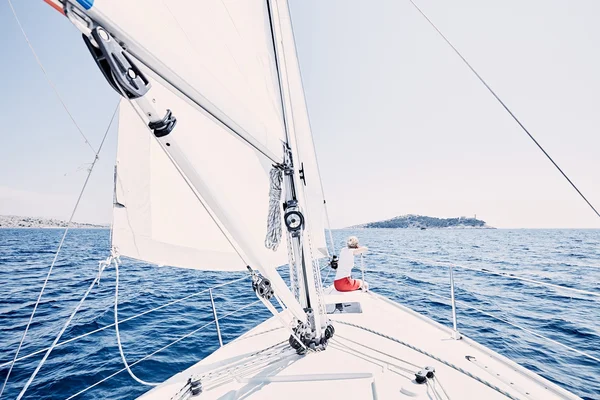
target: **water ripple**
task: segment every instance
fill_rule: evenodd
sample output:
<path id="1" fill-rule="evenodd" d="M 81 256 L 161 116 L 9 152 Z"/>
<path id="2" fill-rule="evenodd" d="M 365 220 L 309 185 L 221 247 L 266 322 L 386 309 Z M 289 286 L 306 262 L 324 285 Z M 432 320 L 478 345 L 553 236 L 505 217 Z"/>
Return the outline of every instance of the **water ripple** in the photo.
<path id="1" fill-rule="evenodd" d="M 591 291 L 600 289 L 600 230 L 381 230 L 334 231 L 338 249 L 349 234 L 358 235 L 371 250 L 366 259 L 367 277 L 376 291 L 445 325 L 451 325 L 451 312 L 448 301 L 417 290 L 421 289 L 449 298 L 448 263 L 506 273 Z M 456 297 L 460 301 L 594 355 L 600 358 L 600 308 L 595 298 L 474 271 L 455 269 Z M 0 364 L 11 360 L 61 236 L 62 230 L 0 230 Z M 598 399 L 600 366 L 594 362 L 467 307 L 458 305 L 458 328 L 465 334 L 533 371 L 587 399 Z M 73 230 L 69 234 L 20 355 L 43 349 L 49 345 L 97 271 L 97 262 L 108 255 L 109 232 L 104 230 Z M 31 399 L 64 399 L 122 368 L 113 327 L 55 349 L 28 393 Z M 120 280 L 119 317 L 123 319 L 228 280 L 244 276 L 153 266 L 124 259 Z M 131 363 L 213 319 L 208 294 L 204 294 L 124 323 L 120 326 L 125 353 Z M 161 381 L 188 367 L 218 348 L 217 334 L 213 324 L 133 368 L 142 379 Z M 113 324 L 114 270 L 108 269 L 64 335 L 65 340 Z M 134 383 L 127 374 L 120 374 L 79 397 L 83 399 L 131 399 L 148 390 Z M 222 316 L 255 300 L 248 280 L 214 290 L 217 313 Z M 241 316 L 235 315 L 220 321 L 223 340 L 226 344 L 270 315 L 263 307 L 254 306 Z M 41 358 L 40 354 L 17 363 L 7 387 L 6 398 L 14 398 Z M 8 368 L 0 368 L 0 380 L 4 378 Z M 287 268 L 281 268 L 281 272 L 286 280 Z"/>

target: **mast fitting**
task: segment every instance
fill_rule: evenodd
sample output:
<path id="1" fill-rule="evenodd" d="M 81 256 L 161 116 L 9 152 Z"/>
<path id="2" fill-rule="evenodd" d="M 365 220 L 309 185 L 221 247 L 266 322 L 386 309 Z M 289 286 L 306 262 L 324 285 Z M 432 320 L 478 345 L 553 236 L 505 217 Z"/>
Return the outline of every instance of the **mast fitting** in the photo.
<path id="1" fill-rule="evenodd" d="M 290 200 L 285 203 L 285 207 L 284 222 L 286 227 L 293 237 L 299 236 L 300 232 L 304 225 L 304 218 L 303 214 L 299 210 L 297 201 L 293 200 Z"/>
<path id="2" fill-rule="evenodd" d="M 106 79 L 113 89 L 118 93 L 129 99 L 136 99 L 142 97 L 147 93 L 151 86 L 148 80 L 144 75 L 137 67 L 130 56 L 121 44 L 116 41 L 106 30 L 98 25 L 91 30 L 90 34 L 97 46 L 94 45 L 88 36 L 83 35 L 84 41 L 97 64 Z"/>
<path id="3" fill-rule="evenodd" d="M 84 41 L 100 70 L 112 88 L 122 96 L 135 102 L 142 110 L 149 120 L 148 126 L 158 139 L 171 133 L 176 124 L 176 119 L 173 115 L 171 110 L 167 109 L 165 114 L 162 118 L 151 102 L 144 99 L 151 87 L 150 82 L 143 73 L 136 65 L 133 58 L 126 50 L 110 33 L 100 26 L 95 26 L 89 30 L 89 35 L 83 34 Z"/>
<path id="4" fill-rule="evenodd" d="M 171 110 L 167 109 L 166 114 L 160 121 L 149 122 L 148 127 L 153 131 L 154 135 L 158 138 L 163 137 L 169 134 L 174 128 L 176 124 L 177 120 L 172 114 Z"/>
<path id="5" fill-rule="evenodd" d="M 416 373 L 415 374 L 415 381 L 419 384 L 425 383 L 428 379 L 433 379 L 435 375 L 435 368 L 430 366 L 427 366 Z"/>
<path id="6" fill-rule="evenodd" d="M 252 287 L 259 297 L 269 301 L 274 295 L 274 290 L 271 283 L 269 279 L 259 275 L 254 271 L 252 271 Z"/>

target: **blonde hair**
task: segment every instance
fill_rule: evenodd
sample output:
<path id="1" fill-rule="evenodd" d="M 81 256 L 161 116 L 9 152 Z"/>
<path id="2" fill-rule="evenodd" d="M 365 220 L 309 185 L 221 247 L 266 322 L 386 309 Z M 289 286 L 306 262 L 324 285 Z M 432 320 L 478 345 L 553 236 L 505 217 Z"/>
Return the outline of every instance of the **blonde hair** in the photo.
<path id="1" fill-rule="evenodd" d="M 347 240 L 347 246 L 350 248 L 357 248 L 359 244 L 359 241 L 357 237 L 355 236 L 350 236 Z"/>

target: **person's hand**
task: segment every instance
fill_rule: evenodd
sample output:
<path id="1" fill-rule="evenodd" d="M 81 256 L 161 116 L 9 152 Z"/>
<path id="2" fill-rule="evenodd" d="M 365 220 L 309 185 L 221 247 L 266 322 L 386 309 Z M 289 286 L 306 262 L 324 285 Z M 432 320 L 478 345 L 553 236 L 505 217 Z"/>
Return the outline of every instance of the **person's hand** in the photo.
<path id="1" fill-rule="evenodd" d="M 365 292 L 368 292 L 369 290 L 369 286 L 368 282 L 364 281 L 363 281 L 361 285 L 361 288 L 360 289 Z"/>

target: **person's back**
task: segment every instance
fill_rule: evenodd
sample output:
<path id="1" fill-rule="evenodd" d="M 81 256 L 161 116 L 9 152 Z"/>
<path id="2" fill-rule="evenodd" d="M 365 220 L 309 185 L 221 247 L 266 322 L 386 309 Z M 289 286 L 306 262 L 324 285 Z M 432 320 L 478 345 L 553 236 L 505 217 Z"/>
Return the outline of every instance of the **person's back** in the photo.
<path id="1" fill-rule="evenodd" d="M 343 278 L 351 277 L 351 272 L 354 266 L 354 254 L 352 249 L 345 247 L 340 250 L 338 264 L 338 268 L 336 272 L 335 279 L 336 281 Z"/>
<path id="2" fill-rule="evenodd" d="M 334 286 L 337 291 L 353 291 L 364 287 L 367 290 L 368 285 L 360 280 L 351 279 L 351 272 L 354 266 L 354 255 L 363 253 L 367 251 L 367 247 L 359 247 L 358 238 L 351 236 L 347 242 L 347 247 L 341 249 L 338 262 L 338 266 L 334 282 Z"/>

